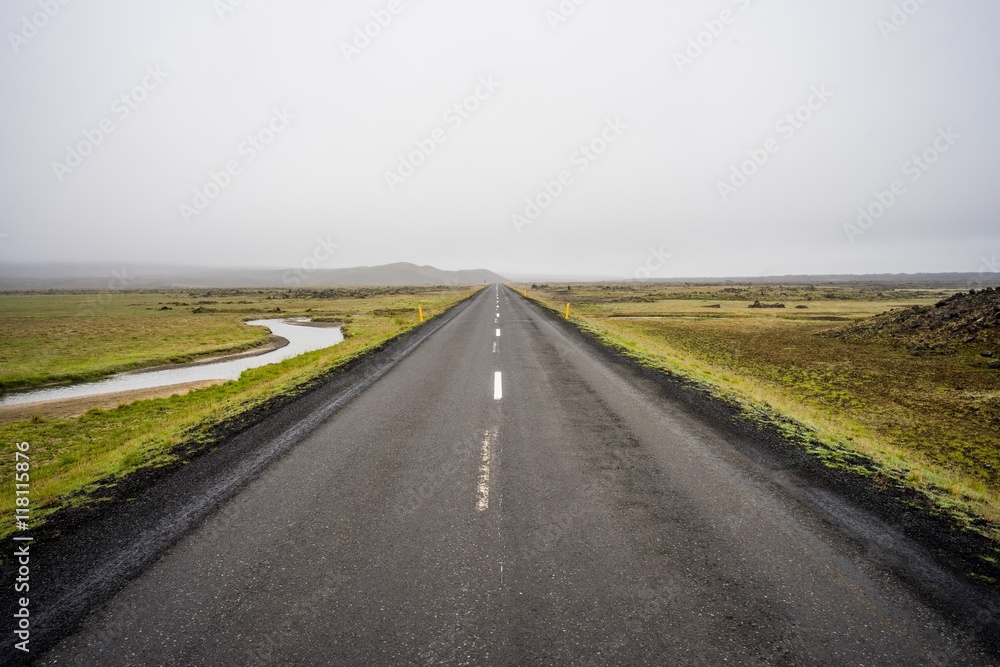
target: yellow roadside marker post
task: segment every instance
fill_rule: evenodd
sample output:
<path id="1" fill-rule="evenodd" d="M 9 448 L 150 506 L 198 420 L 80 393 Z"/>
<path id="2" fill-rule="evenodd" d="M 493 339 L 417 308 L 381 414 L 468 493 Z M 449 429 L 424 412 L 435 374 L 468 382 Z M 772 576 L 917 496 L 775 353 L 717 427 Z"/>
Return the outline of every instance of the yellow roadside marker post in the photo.
<path id="1" fill-rule="evenodd" d="M 418 310 L 419 320 L 421 323 L 424 322 L 424 316 L 422 310 L 422 306 L 418 306 Z"/>
<path id="2" fill-rule="evenodd" d="M 565 316 L 565 318 L 567 321 L 570 317 L 570 303 L 566 305 Z"/>
<path id="3" fill-rule="evenodd" d="M 526 290 L 524 290 L 523 293 L 523 297 L 526 298 Z"/>

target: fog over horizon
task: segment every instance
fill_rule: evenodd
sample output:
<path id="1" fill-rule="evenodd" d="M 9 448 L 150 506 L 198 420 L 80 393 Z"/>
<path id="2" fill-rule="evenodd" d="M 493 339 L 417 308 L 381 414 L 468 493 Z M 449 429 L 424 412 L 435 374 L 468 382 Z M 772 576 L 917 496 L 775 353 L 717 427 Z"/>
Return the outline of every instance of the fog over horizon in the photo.
<path id="1" fill-rule="evenodd" d="M 0 9 L 4 41 L 0 63 L 0 264 L 73 263 L 289 268 L 309 261 L 324 269 L 406 262 L 449 270 L 483 268 L 502 274 L 669 277 L 1000 271 L 999 127 L 995 117 L 1000 97 L 1000 5 L 982 0 L 953 3 L 906 0 L 847 0 L 837 3 L 741 0 L 663 3 L 635 0 L 514 0 L 496 5 L 443 0 L 379 0 L 331 5 L 313 0 L 182 0 L 172 3 L 11 0 Z"/>

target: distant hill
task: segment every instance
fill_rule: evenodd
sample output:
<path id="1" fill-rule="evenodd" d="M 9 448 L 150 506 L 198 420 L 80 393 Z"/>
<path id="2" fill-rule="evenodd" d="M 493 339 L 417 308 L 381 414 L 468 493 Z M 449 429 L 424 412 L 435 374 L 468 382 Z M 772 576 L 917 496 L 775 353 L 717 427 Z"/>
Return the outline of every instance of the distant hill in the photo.
<path id="1" fill-rule="evenodd" d="M 503 282 L 507 279 L 489 270 L 483 269 L 448 271 L 425 265 L 421 266 L 409 263 L 395 263 L 380 266 L 322 270 L 318 270 L 312 275 L 306 275 L 311 284 L 359 286 L 364 285 L 463 285 Z"/>
<path id="2" fill-rule="evenodd" d="M 448 271 L 429 266 L 402 262 L 378 266 L 308 270 L 298 269 L 211 269 L 193 267 L 112 265 L 86 264 L 8 265 L 0 267 L 0 290 L 95 289 L 224 288 L 359 286 L 440 285 L 472 285 L 506 281 L 504 277 L 485 269 Z"/>

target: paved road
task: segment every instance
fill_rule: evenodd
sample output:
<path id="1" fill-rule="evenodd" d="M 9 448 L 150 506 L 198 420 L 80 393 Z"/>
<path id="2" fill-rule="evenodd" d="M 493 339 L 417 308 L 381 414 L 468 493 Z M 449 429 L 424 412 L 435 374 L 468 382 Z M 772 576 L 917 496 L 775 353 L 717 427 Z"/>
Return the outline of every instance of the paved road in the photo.
<path id="1" fill-rule="evenodd" d="M 867 515 L 762 456 L 751 456 L 726 432 L 665 397 L 657 384 L 595 353 L 551 317 L 503 287 L 489 289 L 367 390 L 326 421 L 168 551 L 44 657 L 42 665 L 497 664 L 822 664 L 855 665 L 988 664 L 968 626 L 947 622 L 919 590 L 934 586 L 962 595 L 962 584 L 936 566 L 924 552 Z"/>

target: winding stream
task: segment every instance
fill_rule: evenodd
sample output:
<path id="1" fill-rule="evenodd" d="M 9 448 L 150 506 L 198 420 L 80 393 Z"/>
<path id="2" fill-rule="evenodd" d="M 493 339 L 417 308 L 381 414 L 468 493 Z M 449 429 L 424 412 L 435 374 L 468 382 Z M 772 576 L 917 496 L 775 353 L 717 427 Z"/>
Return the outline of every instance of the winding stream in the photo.
<path id="1" fill-rule="evenodd" d="M 340 327 L 312 326 L 307 319 L 262 319 L 245 322 L 249 325 L 267 327 L 272 333 L 288 340 L 288 344 L 278 349 L 262 354 L 223 361 L 150 371 L 136 371 L 120 374 L 103 380 L 73 385 L 47 388 L 0 396 L 0 405 L 11 405 L 31 402 L 88 396 L 116 392 L 151 388 L 204 380 L 235 380 L 246 370 L 278 362 L 304 353 L 333 346 L 345 340 Z"/>

